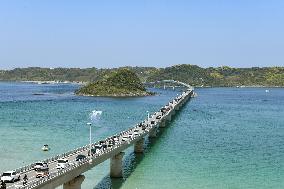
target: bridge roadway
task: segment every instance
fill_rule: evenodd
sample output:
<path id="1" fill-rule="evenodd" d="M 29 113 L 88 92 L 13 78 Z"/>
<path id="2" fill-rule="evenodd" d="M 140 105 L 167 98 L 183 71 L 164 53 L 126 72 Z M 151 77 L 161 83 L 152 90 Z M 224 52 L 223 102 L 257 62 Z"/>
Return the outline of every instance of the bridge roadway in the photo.
<path id="1" fill-rule="evenodd" d="M 134 145 L 134 151 L 138 153 L 143 151 L 144 138 L 148 135 L 155 138 L 158 127 L 165 127 L 166 121 L 171 121 L 171 117 L 175 114 L 175 111 L 179 110 L 187 100 L 191 98 L 193 90 L 189 89 L 180 95 L 179 95 L 166 105 L 146 119 L 142 122 L 131 128 L 116 135 L 109 137 L 104 140 L 92 144 L 91 148 L 98 146 L 103 147 L 90 155 L 90 146 L 88 145 L 84 146 L 63 154 L 41 161 L 48 163 L 49 169 L 49 175 L 43 178 L 36 178 L 36 172 L 33 168 L 35 164 L 33 164 L 14 170 L 20 174 L 20 180 L 13 183 L 7 183 L 7 188 L 10 189 L 53 189 L 63 184 L 63 189 L 79 189 L 84 178 L 83 178 L 77 183 L 69 183 L 74 179 L 90 169 L 108 159 L 111 159 L 110 177 L 122 177 L 122 164 L 123 150 L 127 149 L 129 146 Z M 69 159 L 69 166 L 60 170 L 56 170 L 57 160 L 61 158 Z M 80 161 L 75 160 L 77 155 L 82 154 L 88 157 Z M 23 178 L 26 173 L 28 177 L 28 185 L 23 186 Z"/>
<path id="2" fill-rule="evenodd" d="M 172 83 L 180 85 L 188 89 L 193 91 L 194 89 L 193 87 L 186 83 L 178 81 L 172 80 L 163 80 L 159 81 L 151 82 L 146 83 L 146 82 L 143 84 L 150 84 L 165 83 Z M 166 86 L 169 87 L 178 87 L 176 86 Z"/>

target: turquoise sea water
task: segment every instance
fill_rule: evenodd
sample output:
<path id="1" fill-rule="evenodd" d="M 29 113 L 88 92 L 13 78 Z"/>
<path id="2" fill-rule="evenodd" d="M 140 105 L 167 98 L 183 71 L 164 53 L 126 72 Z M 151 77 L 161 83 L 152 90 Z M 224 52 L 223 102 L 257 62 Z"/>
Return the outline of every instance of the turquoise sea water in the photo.
<path id="1" fill-rule="evenodd" d="M 124 172 L 125 178 L 110 180 L 109 175 L 109 162 L 107 161 L 84 174 L 86 178 L 82 185 L 83 189 L 99 188 L 144 189 L 160 188 L 167 189 L 173 188 L 182 189 L 265 189 L 269 188 L 278 189 L 284 189 L 284 89 L 269 89 L 269 93 L 266 93 L 264 88 L 209 88 L 207 89 L 196 89 L 198 97 L 191 100 L 179 113 L 168 127 L 160 132 L 158 138 L 153 140 L 147 140 L 146 151 L 143 155 L 135 155 L 132 148 L 128 150 L 124 158 Z M 2 83 L 0 85 L 0 171 L 10 170 L 23 165 L 55 155 L 88 143 L 88 128 L 86 124 L 89 120 L 89 113 L 95 109 L 104 111 L 101 120 L 94 126 L 93 135 L 95 141 L 106 137 L 132 126 L 145 118 L 147 109 L 151 112 L 157 110 L 176 95 L 178 91 L 164 90 L 157 90 L 161 95 L 151 97 L 135 98 L 104 98 L 80 97 L 74 96 L 73 91 L 79 86 L 70 84 L 44 85 L 17 83 Z M 46 143 L 52 148 L 48 153 L 41 152 L 41 146 Z M 44 95 L 32 95 L 39 92 Z"/>

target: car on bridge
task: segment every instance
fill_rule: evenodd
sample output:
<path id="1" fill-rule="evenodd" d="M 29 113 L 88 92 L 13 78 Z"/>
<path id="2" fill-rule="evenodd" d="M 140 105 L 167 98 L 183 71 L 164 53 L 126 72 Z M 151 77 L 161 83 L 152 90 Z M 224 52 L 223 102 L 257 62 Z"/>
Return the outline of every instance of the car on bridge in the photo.
<path id="1" fill-rule="evenodd" d="M 91 149 L 91 154 L 95 154 L 100 152 L 103 148 L 103 146 L 99 144 L 97 144 L 94 146 L 95 147 Z M 88 154 L 89 156 L 89 151 Z"/>
<path id="2" fill-rule="evenodd" d="M 130 139 L 133 138 L 133 133 L 129 133 L 128 136 Z"/>
<path id="3" fill-rule="evenodd" d="M 4 172 L 1 176 L 1 181 L 6 182 L 10 182 L 14 183 L 15 181 L 19 181 L 20 179 L 20 174 L 19 174 L 14 171 L 6 171 L 8 172 Z"/>
<path id="4" fill-rule="evenodd" d="M 36 171 L 41 169 L 45 169 L 48 168 L 48 164 L 44 162 L 37 162 L 34 167 L 35 172 Z"/>
<path id="5" fill-rule="evenodd" d="M 103 146 L 99 144 L 96 144 L 94 149 L 95 149 L 98 150 L 96 149 L 100 150 L 104 147 Z"/>
<path id="6" fill-rule="evenodd" d="M 101 145 L 105 143 L 107 141 L 103 140 L 100 140 L 102 141 L 99 141 L 100 146 Z"/>
<path id="7" fill-rule="evenodd" d="M 139 135 L 139 130 L 137 129 L 135 129 L 133 133 L 135 137 L 136 136 Z"/>
<path id="8" fill-rule="evenodd" d="M 129 139 L 129 136 L 124 135 L 122 138 L 122 141 L 129 141 L 130 137 Z"/>
<path id="9" fill-rule="evenodd" d="M 38 169 L 36 172 L 36 178 L 43 178 L 49 175 L 49 168 L 48 167 L 46 168 Z"/>
<path id="10" fill-rule="evenodd" d="M 107 149 L 108 145 L 104 143 L 103 145 L 102 143 L 102 146 L 103 150 Z"/>
<path id="11" fill-rule="evenodd" d="M 162 107 L 160 111 L 163 113 L 166 113 L 167 112 L 167 108 L 163 107 L 163 109 Z"/>
<path id="12" fill-rule="evenodd" d="M 113 139 L 115 143 L 119 142 L 119 137 L 118 136 L 114 136 Z"/>
<path id="13" fill-rule="evenodd" d="M 59 169 L 63 169 L 69 166 L 69 164 L 68 159 L 66 159 L 62 158 L 64 159 L 59 159 L 57 160 L 57 164 L 56 168 Z"/>
<path id="14" fill-rule="evenodd" d="M 92 148 L 91 151 L 92 156 L 93 155 L 100 152 L 98 151 L 100 150 L 95 149 L 97 148 Z M 90 156 L 90 151 L 88 151 L 88 156 Z"/>
<path id="15" fill-rule="evenodd" d="M 142 130 L 146 130 L 146 126 L 144 125 L 142 125 Z"/>
<path id="16" fill-rule="evenodd" d="M 144 121 L 143 123 L 139 123 L 138 126 L 140 129 L 141 127 L 143 131 L 144 129 L 145 131 L 146 127 L 144 124 Z"/>
<path id="17" fill-rule="evenodd" d="M 85 159 L 87 157 L 85 155 L 81 154 L 80 154 L 76 156 L 76 161 L 81 161 Z"/>
<path id="18" fill-rule="evenodd" d="M 161 117 L 163 116 L 159 115 L 155 118 L 157 119 L 161 119 Z"/>

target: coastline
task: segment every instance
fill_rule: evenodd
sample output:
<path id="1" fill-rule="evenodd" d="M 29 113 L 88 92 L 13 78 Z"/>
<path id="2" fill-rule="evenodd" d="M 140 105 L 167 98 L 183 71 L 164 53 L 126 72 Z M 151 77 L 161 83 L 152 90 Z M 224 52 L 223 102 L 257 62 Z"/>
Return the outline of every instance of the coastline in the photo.
<path id="1" fill-rule="evenodd" d="M 54 80 L 48 81 L 50 80 L 45 81 L 31 80 L 0 80 L 0 82 L 17 82 L 26 83 L 43 84 L 72 84 L 85 85 L 89 83 L 90 82 L 80 81 L 58 81 Z M 199 88 L 284 88 L 284 86 L 280 86 L 262 85 L 236 85 L 232 86 L 194 86 L 192 87 Z M 86 95 L 80 95 L 83 96 L 88 96 Z M 152 95 L 148 95 L 146 96 L 150 96 Z"/>
<path id="2" fill-rule="evenodd" d="M 17 82 L 29 83 L 42 84 L 73 84 L 86 85 L 87 83 L 88 82 L 74 81 L 35 81 L 31 80 L 23 81 L 25 80 L 22 80 L 18 81 L 14 81 Z"/>
<path id="3" fill-rule="evenodd" d="M 14 82 L 27 83 L 40 84 L 38 85 L 45 84 L 71 84 L 82 85 L 86 85 L 91 82 L 81 81 L 48 81 L 28 80 L 0 80 L 0 82 Z M 196 85 L 198 86 L 193 86 L 191 87 L 198 88 L 284 88 L 284 86 L 280 86 L 264 85 L 243 85 L 237 86 L 239 85 L 227 86 L 202 86 L 204 85 L 200 86 Z M 82 96 L 93 96 L 91 95 L 79 95 Z M 156 88 L 163 88 L 161 87 L 153 87 Z M 144 95 L 147 96 L 152 96 L 150 95 Z M 151 87 L 146 87 L 149 88 L 153 88 Z M 95 94 L 94 96 L 96 96 Z M 99 96 L 98 94 L 97 96 Z"/>
<path id="4" fill-rule="evenodd" d="M 100 95 L 84 94 L 76 94 L 76 93 L 74 94 L 78 96 L 93 97 L 112 97 L 117 98 L 132 97 L 141 97 L 154 96 L 157 94 L 153 92 L 147 92 L 147 94 L 116 94 L 104 95 Z"/>

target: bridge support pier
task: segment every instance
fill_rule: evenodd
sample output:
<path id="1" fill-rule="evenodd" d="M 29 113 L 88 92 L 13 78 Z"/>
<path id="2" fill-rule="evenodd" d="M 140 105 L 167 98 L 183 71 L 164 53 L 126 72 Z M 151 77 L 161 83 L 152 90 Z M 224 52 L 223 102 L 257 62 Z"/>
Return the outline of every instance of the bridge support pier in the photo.
<path id="1" fill-rule="evenodd" d="M 162 128 L 166 127 L 166 121 L 162 120 L 159 124 L 159 127 Z"/>
<path id="2" fill-rule="evenodd" d="M 80 175 L 76 177 L 68 182 L 63 184 L 63 189 L 81 189 L 81 185 L 85 178 L 85 177 L 84 175 Z"/>
<path id="3" fill-rule="evenodd" d="M 144 138 L 143 138 L 139 140 L 135 143 L 134 148 L 134 152 L 137 153 L 142 153 L 144 150 Z"/>
<path id="4" fill-rule="evenodd" d="M 180 108 L 181 104 L 180 103 L 176 105 L 176 110 L 178 111 Z"/>
<path id="5" fill-rule="evenodd" d="M 151 138 L 155 138 L 157 135 L 157 128 L 153 128 L 149 133 L 149 137 Z"/>
<path id="6" fill-rule="evenodd" d="M 123 176 L 122 167 L 123 169 L 122 160 L 125 153 L 123 152 L 121 152 L 117 154 L 110 159 L 110 177 L 113 178 L 122 178 Z"/>
<path id="7" fill-rule="evenodd" d="M 166 118 L 167 121 L 171 121 L 171 116 L 173 115 L 169 114 L 168 115 Z"/>

